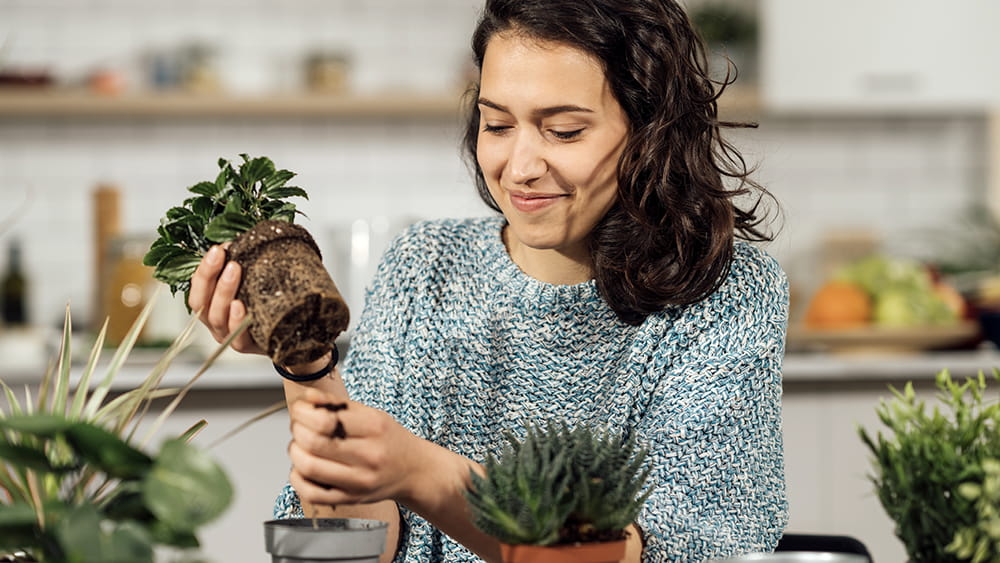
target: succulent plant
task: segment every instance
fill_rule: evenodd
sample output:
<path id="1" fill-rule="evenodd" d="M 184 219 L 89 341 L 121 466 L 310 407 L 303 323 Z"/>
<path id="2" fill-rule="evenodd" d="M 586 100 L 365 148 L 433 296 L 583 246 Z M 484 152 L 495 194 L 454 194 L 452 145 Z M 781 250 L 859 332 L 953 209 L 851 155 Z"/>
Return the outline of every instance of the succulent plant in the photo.
<path id="1" fill-rule="evenodd" d="M 550 422 L 547 426 L 528 425 L 523 441 L 510 432 L 504 435 L 508 443 L 497 458 L 489 454 L 484 462 L 485 477 L 472 473 L 472 485 L 466 494 L 478 528 L 506 544 L 554 545 L 580 542 L 609 541 L 624 538 L 627 526 L 634 522 L 649 492 L 641 493 L 650 470 L 641 468 L 647 452 L 637 446 L 635 435 L 627 437 L 605 430 L 581 426 L 571 429 L 564 424 Z"/>
<path id="2" fill-rule="evenodd" d="M 157 231 L 159 236 L 143 259 L 144 264 L 155 268 L 154 277 L 168 285 L 173 293 L 183 292 L 186 304 L 190 285 L 190 279 L 205 253 L 211 246 L 231 241 L 263 221 L 272 220 L 292 222 L 299 212 L 294 204 L 285 200 L 292 197 L 309 198 L 302 188 L 285 185 L 296 174 L 284 169 L 278 170 L 268 157 L 251 158 L 246 154 L 240 154 L 242 161 L 238 168 L 225 158 L 217 160 L 220 171 L 214 181 L 202 181 L 188 188 L 196 196 L 185 199 L 182 205 L 168 210 Z"/>
<path id="3" fill-rule="evenodd" d="M 987 381 L 983 373 L 959 383 L 955 381 L 946 369 L 936 376 L 939 401 L 946 409 L 935 406 L 931 411 L 923 400 L 918 399 L 912 385 L 908 383 L 902 391 L 893 388 L 894 398 L 880 403 L 877 413 L 881 421 L 893 434 L 871 436 L 864 428 L 859 428 L 860 437 L 873 455 L 873 473 L 871 478 L 883 508 L 895 524 L 895 532 L 907 550 L 909 561 L 943 563 L 955 561 L 995 561 L 1000 557 L 1000 532 L 996 512 L 1000 507 L 1000 470 L 995 460 L 1000 459 L 1000 403 L 986 394 Z M 1000 372 L 993 370 L 993 379 L 1000 379 Z"/>
<path id="4" fill-rule="evenodd" d="M 232 499 L 232 487 L 224 471 L 205 451 L 188 442 L 205 425 L 203 420 L 181 435 L 165 440 L 156 453 L 144 447 L 189 389 L 160 389 L 159 384 L 168 365 L 187 344 L 196 319 L 192 321 L 139 386 L 111 398 L 108 391 L 130 353 L 154 302 L 150 301 L 99 378 L 97 371 L 107 325 L 97 338 L 75 387 L 71 385 L 71 319 L 67 308 L 61 349 L 55 363 L 45 374 L 34 397 L 26 390 L 23 400 L 0 379 L 8 405 L 0 410 L 0 552 L 14 561 L 93 563 L 122 562 L 138 563 L 154 561 L 154 552 L 169 546 L 183 550 L 198 546 L 197 531 L 224 511 Z M 153 399 L 175 397 L 149 428 L 142 443 L 133 439 Z M 220 348 L 191 380 L 196 380 L 219 354 Z"/>

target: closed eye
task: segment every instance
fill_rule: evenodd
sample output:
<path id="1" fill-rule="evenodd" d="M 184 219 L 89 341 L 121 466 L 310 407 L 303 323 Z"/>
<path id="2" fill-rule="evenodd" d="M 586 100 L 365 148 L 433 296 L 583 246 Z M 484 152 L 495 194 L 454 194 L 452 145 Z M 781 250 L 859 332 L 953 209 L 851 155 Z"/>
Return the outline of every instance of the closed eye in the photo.
<path id="1" fill-rule="evenodd" d="M 487 124 L 483 126 L 483 132 L 495 134 L 501 134 L 511 128 L 510 126 L 500 125 L 491 125 Z"/>
<path id="2" fill-rule="evenodd" d="M 583 128 L 578 129 L 570 131 L 565 131 L 551 130 L 552 135 L 556 137 L 557 139 L 566 141 L 575 139 L 583 132 Z"/>

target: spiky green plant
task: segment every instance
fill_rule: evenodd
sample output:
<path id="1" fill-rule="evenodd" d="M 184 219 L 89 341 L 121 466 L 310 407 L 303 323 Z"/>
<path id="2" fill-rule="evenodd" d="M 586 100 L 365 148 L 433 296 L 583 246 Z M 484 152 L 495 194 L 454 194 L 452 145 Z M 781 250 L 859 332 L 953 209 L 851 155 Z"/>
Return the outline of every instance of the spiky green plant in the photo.
<path id="1" fill-rule="evenodd" d="M 143 264 L 155 268 L 153 277 L 169 285 L 172 293 L 183 292 L 186 304 L 190 286 L 190 279 L 205 253 L 213 245 L 228 242 L 265 220 L 277 220 L 293 222 L 297 213 L 296 205 L 285 200 L 292 197 L 309 198 L 302 188 L 285 185 L 296 174 L 284 169 L 278 170 L 268 157 L 251 158 L 246 154 L 239 154 L 243 162 L 236 169 L 230 161 L 220 158 L 218 164 L 220 171 L 214 181 L 202 181 L 188 188 L 195 196 L 185 200 L 181 206 L 169 208 L 158 229 L 158 238 L 144 257 Z"/>
<path id="2" fill-rule="evenodd" d="M 646 452 L 638 446 L 634 435 L 627 437 L 610 431 L 579 426 L 571 430 L 565 424 L 550 423 L 544 426 L 529 424 L 523 441 L 510 432 L 504 435 L 508 443 L 498 457 L 488 455 L 485 461 L 485 477 L 472 473 L 472 485 L 466 495 L 479 529 L 504 543 L 544 545 L 613 540 L 625 537 L 625 530 L 635 519 L 649 494 L 641 493 L 650 470 L 642 468 Z"/>
<path id="3" fill-rule="evenodd" d="M 139 386 L 108 400 L 111 387 L 132 349 L 152 307 L 152 300 L 141 314 L 92 389 L 91 382 L 97 373 L 107 324 L 99 334 L 75 386 L 71 384 L 71 318 L 67 307 L 60 352 L 55 363 L 45 373 L 36 396 L 26 389 L 23 400 L 5 383 L 0 381 L 8 406 L 0 411 L 0 552 L 26 551 L 34 560 L 71 563 L 152 562 L 155 546 L 197 547 L 197 530 L 221 514 L 231 501 L 232 487 L 225 472 L 202 450 L 188 442 L 206 423 L 201 420 L 182 435 L 165 441 L 157 452 L 147 453 L 145 446 L 193 384 L 225 348 L 221 345 L 183 389 L 160 389 L 160 383 L 167 368 L 188 343 L 197 319 L 193 319 Z M 134 437 L 154 398 L 174 397 L 140 442 Z"/>
<path id="4" fill-rule="evenodd" d="M 995 538 L 980 547 L 978 530 L 996 528 L 997 520 L 989 516 L 990 506 L 998 509 L 998 492 L 994 490 L 981 498 L 969 494 L 974 488 L 998 487 L 997 476 L 987 472 L 993 460 L 1000 459 L 1000 402 L 986 397 L 987 381 L 983 373 L 961 383 L 954 381 L 946 369 L 936 376 L 937 398 L 945 408 L 928 409 L 924 401 L 918 399 L 912 385 L 908 383 L 902 391 L 892 389 L 894 396 L 890 401 L 882 401 L 877 410 L 880 420 L 892 433 L 887 436 L 879 432 L 874 438 L 863 428 L 859 428 L 860 437 L 873 456 L 871 478 L 883 508 L 895 524 L 895 532 L 906 548 L 909 561 L 942 563 L 964 561 L 981 549 L 986 550 L 977 561 L 997 561 L 1000 557 Z M 1000 373 L 994 368 L 993 379 L 1000 379 Z"/>

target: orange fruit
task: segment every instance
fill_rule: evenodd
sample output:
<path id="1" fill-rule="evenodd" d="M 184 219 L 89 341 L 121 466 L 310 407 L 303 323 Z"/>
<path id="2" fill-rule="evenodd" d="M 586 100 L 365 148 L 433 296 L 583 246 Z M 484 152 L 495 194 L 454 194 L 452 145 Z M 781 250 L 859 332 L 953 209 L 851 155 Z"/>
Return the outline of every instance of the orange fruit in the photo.
<path id="1" fill-rule="evenodd" d="M 815 293 L 810 301 L 805 314 L 804 321 L 805 325 L 811 328 L 849 328 L 861 326 L 868 324 L 871 318 L 873 307 L 872 299 L 866 291 L 858 285 L 847 281 L 833 280 L 824 283 Z"/>

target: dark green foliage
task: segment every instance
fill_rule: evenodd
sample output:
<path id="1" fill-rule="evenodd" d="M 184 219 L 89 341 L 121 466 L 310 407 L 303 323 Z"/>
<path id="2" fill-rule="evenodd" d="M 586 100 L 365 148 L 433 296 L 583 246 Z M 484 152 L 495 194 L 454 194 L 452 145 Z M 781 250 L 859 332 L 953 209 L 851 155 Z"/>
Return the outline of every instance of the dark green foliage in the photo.
<path id="1" fill-rule="evenodd" d="M 43 561 L 94 563 L 152 563 L 155 544 L 186 548 L 198 546 L 194 531 L 220 515 L 231 501 L 233 490 L 223 470 L 201 450 L 180 439 L 166 441 L 159 454 L 152 458 L 95 423 L 39 413 L 0 416 L 0 449 L 4 454 L 4 477 L 0 489 L 14 496 L 21 493 L 19 483 L 35 483 L 36 493 L 22 491 L 32 498 L 42 495 L 44 502 L 35 506 L 18 500 L 0 505 L 0 551 L 26 549 Z"/>
<path id="2" fill-rule="evenodd" d="M 696 8 L 691 14 L 691 20 L 706 43 L 717 45 L 726 45 L 730 46 L 742 44 L 751 45 L 756 43 L 758 32 L 756 17 L 751 9 L 718 0 L 712 0 L 707 3 Z"/>
<path id="3" fill-rule="evenodd" d="M 546 428 L 528 425 L 523 442 L 510 433 L 505 434 L 508 444 L 497 459 L 489 455 L 485 462 L 486 478 L 472 473 L 472 486 L 467 495 L 478 528 L 504 543 L 544 545 L 622 539 L 625 528 L 635 520 L 649 492 L 640 493 L 650 471 L 641 469 L 646 452 L 637 446 L 634 436 L 628 438 L 603 430 L 598 431 L 582 426 L 571 430 L 562 424 L 550 423 Z"/>
<path id="4" fill-rule="evenodd" d="M 287 170 L 276 170 L 272 161 L 266 157 L 251 158 L 245 154 L 240 154 L 243 162 L 237 169 L 226 159 L 218 159 L 220 171 L 214 181 L 204 181 L 188 188 L 195 196 L 185 200 L 181 206 L 169 209 L 158 228 L 158 238 L 144 257 L 143 264 L 155 267 L 154 277 L 170 286 L 172 293 L 183 292 L 187 302 L 191 277 L 205 253 L 211 246 L 230 241 L 265 220 L 279 220 L 293 222 L 297 211 L 295 205 L 284 200 L 291 197 L 309 198 L 301 188 L 284 185 L 296 174 Z"/>
<path id="5" fill-rule="evenodd" d="M 888 438 L 879 432 L 874 439 L 862 427 L 858 433 L 874 457 L 872 479 L 883 507 L 896 525 L 896 534 L 907 548 L 909 561 L 943 563 L 969 560 L 954 555 L 959 548 L 956 533 L 976 527 L 980 521 L 975 499 L 961 493 L 972 484 L 982 484 L 986 474 L 983 466 L 1000 457 L 1000 404 L 985 399 L 986 379 L 982 374 L 961 384 L 954 382 L 946 370 L 937 375 L 938 399 L 949 411 L 944 413 L 936 406 L 929 412 L 923 401 L 917 399 L 912 385 L 908 383 L 902 392 L 893 389 L 894 399 L 880 403 L 877 412 L 881 422 L 893 432 Z M 997 560 L 996 553 L 980 561 Z M 994 379 L 1000 376 L 994 369 Z"/>

